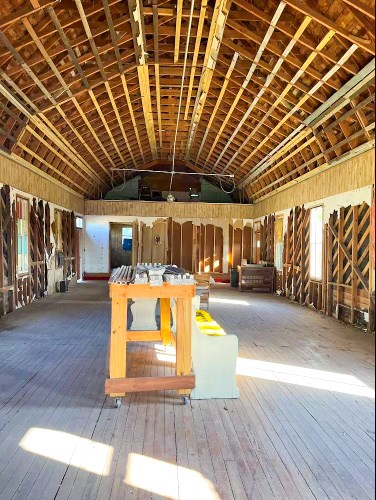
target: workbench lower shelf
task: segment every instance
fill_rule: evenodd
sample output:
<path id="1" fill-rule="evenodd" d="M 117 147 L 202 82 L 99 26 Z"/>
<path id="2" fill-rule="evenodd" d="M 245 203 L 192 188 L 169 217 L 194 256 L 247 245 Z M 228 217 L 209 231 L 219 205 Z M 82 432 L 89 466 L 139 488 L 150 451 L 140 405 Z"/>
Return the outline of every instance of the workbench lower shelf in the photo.
<path id="1" fill-rule="evenodd" d="M 142 392 L 164 390 L 195 389 L 195 377 L 194 372 L 188 375 L 155 377 L 143 377 L 129 378 L 129 377 L 117 379 L 107 379 L 105 385 L 105 390 L 106 394 L 117 393 Z"/>

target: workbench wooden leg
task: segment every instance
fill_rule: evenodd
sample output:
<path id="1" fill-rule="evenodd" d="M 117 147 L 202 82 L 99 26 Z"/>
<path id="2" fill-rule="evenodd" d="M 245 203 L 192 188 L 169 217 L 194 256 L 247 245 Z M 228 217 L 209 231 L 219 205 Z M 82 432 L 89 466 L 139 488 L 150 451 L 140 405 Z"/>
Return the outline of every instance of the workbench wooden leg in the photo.
<path id="1" fill-rule="evenodd" d="M 163 345 L 170 345 L 172 340 L 171 337 L 171 328 L 170 305 L 170 298 L 160 298 L 160 323 L 161 333 Z"/>
<path id="2" fill-rule="evenodd" d="M 192 299 L 190 298 L 177 298 L 177 307 L 176 316 L 177 320 L 176 331 L 176 375 L 186 375 L 192 373 L 191 344 Z M 190 394 L 191 390 L 189 389 L 179 389 L 179 394 Z"/>
<path id="3" fill-rule="evenodd" d="M 109 372 L 110 379 L 117 378 L 122 378 L 126 377 L 126 343 L 127 309 L 127 299 L 123 298 L 113 298 L 112 303 L 111 330 L 110 341 Z M 124 392 L 119 394 L 109 394 L 113 397 L 125 396 Z"/>

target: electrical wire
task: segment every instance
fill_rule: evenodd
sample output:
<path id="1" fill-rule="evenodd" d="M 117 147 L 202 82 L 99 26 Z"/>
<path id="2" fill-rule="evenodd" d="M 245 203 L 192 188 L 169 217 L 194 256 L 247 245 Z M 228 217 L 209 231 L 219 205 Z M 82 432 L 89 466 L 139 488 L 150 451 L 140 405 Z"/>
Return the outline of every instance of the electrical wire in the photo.
<path id="1" fill-rule="evenodd" d="M 231 191 L 227 191 L 223 188 L 222 181 L 221 177 L 219 177 L 219 181 L 220 185 L 222 191 L 227 194 L 231 194 L 235 191 L 236 187 L 235 180 L 233 179 L 232 178 L 233 182 L 233 187 Z"/>
<path id="2" fill-rule="evenodd" d="M 120 192 L 124 190 L 125 188 L 126 178 L 126 174 L 124 169 L 123 178 L 123 182 L 120 186 L 115 187 L 114 184 L 114 180 L 113 175 L 114 169 L 112 169 L 111 172 L 111 184 L 112 190 L 116 192 Z"/>
<path id="3" fill-rule="evenodd" d="M 173 178 L 175 171 L 175 163 L 176 145 L 180 114 L 181 110 L 182 100 L 183 91 L 187 60 L 188 56 L 188 52 L 190 39 L 190 35 L 192 23 L 194 6 L 194 0 L 191 0 L 191 7 L 190 14 L 186 44 L 184 61 L 182 79 L 181 85 L 179 102 L 177 118 L 175 133 L 173 147 L 172 167 L 171 174 L 169 189 L 169 193 L 171 193 Z"/>
<path id="4" fill-rule="evenodd" d="M 220 174 L 216 173 L 194 172 L 190 172 L 174 171 L 174 175 L 191 175 L 208 176 L 219 177 L 234 178 L 234 174 Z M 171 172 L 164 170 L 154 170 L 146 169 L 124 168 L 115 168 L 114 171 L 121 171 L 142 172 L 146 172 L 150 174 L 154 173 L 158 173 L 171 175 Z"/>

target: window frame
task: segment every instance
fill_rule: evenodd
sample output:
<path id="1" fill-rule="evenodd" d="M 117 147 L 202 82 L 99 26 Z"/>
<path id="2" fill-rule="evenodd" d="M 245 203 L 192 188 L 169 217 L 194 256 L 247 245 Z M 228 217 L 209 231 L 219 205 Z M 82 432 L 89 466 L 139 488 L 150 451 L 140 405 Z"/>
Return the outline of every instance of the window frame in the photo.
<path id="1" fill-rule="evenodd" d="M 309 235 L 309 277 L 310 281 L 321 282 L 323 278 L 323 255 L 324 233 L 324 206 L 325 205 L 322 204 L 311 207 L 310 206 Z M 321 208 L 321 213 L 322 217 L 321 222 L 321 242 L 317 243 L 317 242 L 312 243 L 311 241 L 312 235 L 312 231 L 311 227 L 312 221 L 312 211 Z M 321 262 L 320 277 L 314 276 L 311 269 L 312 255 L 312 245 L 321 245 Z"/>
<path id="2" fill-rule="evenodd" d="M 80 230 L 84 229 L 83 228 L 83 217 L 79 216 L 75 216 L 75 229 Z M 77 222 L 80 221 L 80 225 L 77 225 Z"/>
<path id="3" fill-rule="evenodd" d="M 30 199 L 23 196 L 16 195 L 16 221 L 17 241 L 16 266 L 17 276 L 22 277 L 28 275 L 30 271 Z M 25 220 L 24 218 L 20 219 L 18 216 L 18 212 L 17 209 L 19 200 L 26 203 L 27 209 L 26 214 L 27 212 L 26 222 L 27 234 L 26 232 L 27 240 L 27 270 L 20 270 L 19 259 L 19 238 L 18 229 L 20 220 Z M 24 234 L 20 235 L 24 237 Z"/>
<path id="4" fill-rule="evenodd" d="M 284 215 L 282 214 L 283 215 L 278 215 L 275 217 L 274 236 L 274 263 L 276 270 L 280 272 L 283 271 L 283 261 L 284 239 Z M 279 242 L 277 242 L 277 234 L 276 230 L 277 226 L 277 220 L 282 222 L 282 240 Z M 277 265 L 277 245 L 281 245 L 282 246 L 281 259 L 281 264 L 280 269 Z"/>

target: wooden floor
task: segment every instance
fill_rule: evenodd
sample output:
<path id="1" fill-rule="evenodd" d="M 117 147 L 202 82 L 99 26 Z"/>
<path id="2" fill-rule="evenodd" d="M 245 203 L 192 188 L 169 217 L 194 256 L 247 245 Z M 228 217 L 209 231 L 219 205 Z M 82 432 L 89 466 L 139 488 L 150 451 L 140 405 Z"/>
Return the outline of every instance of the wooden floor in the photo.
<path id="1" fill-rule="evenodd" d="M 89 283 L 76 286 L 66 294 L 46 298 L 0 320 L 0 499 L 115 499 L 178 498 L 196 500 L 216 498 L 227 499 L 374 499 L 374 402 L 372 389 L 374 380 L 374 337 L 281 298 L 240 292 L 226 286 L 211 291 L 210 313 L 229 332 L 239 336 L 238 385 L 242 396 L 237 400 L 194 401 L 185 407 L 173 392 L 132 394 L 126 397 L 120 409 L 113 409 L 111 400 L 103 395 L 110 312 L 106 283 Z M 128 359 L 132 375 L 167 374 L 173 365 L 173 355 L 159 346 L 134 344 Z"/>

